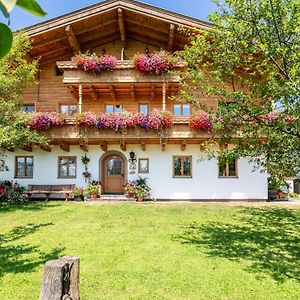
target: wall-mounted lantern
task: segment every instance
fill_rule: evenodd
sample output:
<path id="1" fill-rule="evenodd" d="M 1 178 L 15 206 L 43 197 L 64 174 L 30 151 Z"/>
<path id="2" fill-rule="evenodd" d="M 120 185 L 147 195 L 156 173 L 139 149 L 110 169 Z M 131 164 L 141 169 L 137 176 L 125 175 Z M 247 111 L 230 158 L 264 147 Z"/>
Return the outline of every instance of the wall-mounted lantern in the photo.
<path id="1" fill-rule="evenodd" d="M 133 150 L 132 150 L 129 155 L 131 157 L 129 159 L 130 163 L 134 164 L 134 162 L 135 164 L 137 160 L 136 159 L 136 155 Z"/>

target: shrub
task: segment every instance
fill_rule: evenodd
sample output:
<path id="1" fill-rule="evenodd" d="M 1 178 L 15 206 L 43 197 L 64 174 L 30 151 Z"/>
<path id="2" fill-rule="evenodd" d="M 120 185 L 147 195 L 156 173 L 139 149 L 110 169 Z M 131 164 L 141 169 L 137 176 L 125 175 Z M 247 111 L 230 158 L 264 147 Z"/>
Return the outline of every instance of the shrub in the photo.
<path id="1" fill-rule="evenodd" d="M 26 188 L 15 182 L 11 181 L 0 181 L 0 204 L 7 203 L 21 203 L 27 201 L 28 199 L 26 192 Z"/>

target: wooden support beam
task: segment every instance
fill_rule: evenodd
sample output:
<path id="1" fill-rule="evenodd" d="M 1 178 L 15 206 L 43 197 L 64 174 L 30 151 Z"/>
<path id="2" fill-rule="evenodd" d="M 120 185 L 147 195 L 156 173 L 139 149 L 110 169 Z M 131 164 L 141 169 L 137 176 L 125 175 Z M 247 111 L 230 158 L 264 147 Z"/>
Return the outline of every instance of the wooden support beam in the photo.
<path id="1" fill-rule="evenodd" d="M 49 145 L 44 145 L 40 146 L 41 149 L 47 152 L 51 152 L 52 149 L 51 148 Z"/>
<path id="2" fill-rule="evenodd" d="M 206 149 L 206 147 L 204 143 L 200 143 L 200 151 L 205 151 Z"/>
<path id="3" fill-rule="evenodd" d="M 126 151 L 126 148 L 127 150 L 126 144 L 124 140 L 121 140 L 120 143 L 120 147 L 122 151 Z"/>
<path id="4" fill-rule="evenodd" d="M 84 151 L 84 152 L 88 152 L 89 147 L 88 144 L 89 143 L 83 142 L 80 144 L 80 149 Z"/>
<path id="5" fill-rule="evenodd" d="M 169 34 L 168 49 L 171 52 L 173 52 L 174 36 L 175 26 L 174 24 L 170 24 Z"/>
<path id="6" fill-rule="evenodd" d="M 155 97 L 155 86 L 153 83 L 151 86 L 151 101 L 154 101 Z"/>
<path id="7" fill-rule="evenodd" d="M 117 99 L 117 97 L 115 89 L 113 85 L 110 85 L 109 90 L 110 88 L 110 95 L 113 101 L 116 101 Z"/>
<path id="8" fill-rule="evenodd" d="M 182 140 L 181 145 L 181 151 L 185 151 L 187 145 L 187 141 L 186 140 Z"/>
<path id="9" fill-rule="evenodd" d="M 132 83 L 131 86 L 131 96 L 133 100 L 136 100 L 136 96 L 135 87 Z"/>
<path id="10" fill-rule="evenodd" d="M 75 34 L 70 24 L 65 27 L 65 30 L 69 44 L 73 51 L 75 52 L 79 52 L 81 51 L 81 47 Z"/>
<path id="11" fill-rule="evenodd" d="M 161 151 L 163 151 L 164 153 L 166 146 L 166 141 L 161 141 L 160 145 L 161 147 Z"/>
<path id="12" fill-rule="evenodd" d="M 224 143 L 220 144 L 220 149 L 223 150 L 227 150 L 228 148 L 228 144 L 227 143 Z"/>
<path id="13" fill-rule="evenodd" d="M 28 145 L 24 145 L 26 146 L 22 146 L 21 149 L 28 152 L 32 152 L 33 149 L 32 146 Z"/>
<path id="14" fill-rule="evenodd" d="M 67 143 L 64 143 L 60 144 L 60 149 L 61 149 L 66 152 L 70 152 L 70 145 Z"/>
<path id="15" fill-rule="evenodd" d="M 123 10 L 120 8 L 118 8 L 118 19 L 120 34 L 121 40 L 123 44 L 124 48 L 126 48 L 127 41 L 126 40 L 126 34 L 124 18 L 123 14 Z"/>
<path id="16" fill-rule="evenodd" d="M 72 95 L 74 99 L 78 100 L 79 96 L 78 97 L 78 92 L 74 86 L 69 86 L 69 88 L 71 91 Z"/>
<path id="17" fill-rule="evenodd" d="M 91 85 L 90 88 L 91 97 L 93 101 L 97 101 L 98 100 L 98 96 L 96 91 L 94 87 L 94 86 Z"/>
<path id="18" fill-rule="evenodd" d="M 146 145 L 145 141 L 141 141 L 141 147 L 142 151 L 145 151 L 146 149 Z"/>
<path id="19" fill-rule="evenodd" d="M 100 147 L 102 151 L 107 152 L 107 143 L 103 141 L 103 142 L 100 143 Z"/>

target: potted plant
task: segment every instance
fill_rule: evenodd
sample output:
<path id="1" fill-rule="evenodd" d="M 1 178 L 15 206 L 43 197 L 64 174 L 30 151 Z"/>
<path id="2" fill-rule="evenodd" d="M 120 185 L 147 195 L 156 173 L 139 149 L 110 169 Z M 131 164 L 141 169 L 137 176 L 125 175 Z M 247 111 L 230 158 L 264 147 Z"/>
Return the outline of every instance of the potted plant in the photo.
<path id="1" fill-rule="evenodd" d="M 75 200 L 79 201 L 83 201 L 84 199 L 84 189 L 81 187 L 76 187 L 74 191 L 74 194 Z"/>
<path id="2" fill-rule="evenodd" d="M 93 199 L 96 199 L 98 195 L 99 191 L 99 185 L 89 184 L 85 187 L 84 192 L 84 194 L 89 197 Z"/>
<path id="3" fill-rule="evenodd" d="M 86 155 L 85 153 L 85 155 L 81 157 L 81 159 L 82 163 L 86 165 L 87 164 L 88 164 L 90 160 Z"/>
<path id="4" fill-rule="evenodd" d="M 137 196 L 137 188 L 134 182 L 128 181 L 130 182 L 127 182 L 124 186 L 124 191 L 126 196 L 132 200 L 134 200 Z"/>
<path id="5" fill-rule="evenodd" d="M 140 177 L 136 180 L 137 195 L 136 197 L 138 202 L 142 202 L 142 201 L 150 198 L 150 193 L 151 189 L 147 184 L 147 180 L 149 179 Z"/>

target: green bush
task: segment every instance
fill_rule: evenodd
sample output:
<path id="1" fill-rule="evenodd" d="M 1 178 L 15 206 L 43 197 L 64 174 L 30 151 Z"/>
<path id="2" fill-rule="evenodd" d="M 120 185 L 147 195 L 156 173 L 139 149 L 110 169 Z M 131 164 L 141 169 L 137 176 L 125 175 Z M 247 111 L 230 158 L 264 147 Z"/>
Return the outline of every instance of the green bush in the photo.
<path id="1" fill-rule="evenodd" d="M 26 192 L 26 188 L 22 186 L 16 182 L 10 181 L 1 181 L 0 184 L 0 204 L 7 203 L 21 203 L 27 201 L 28 199 Z"/>

